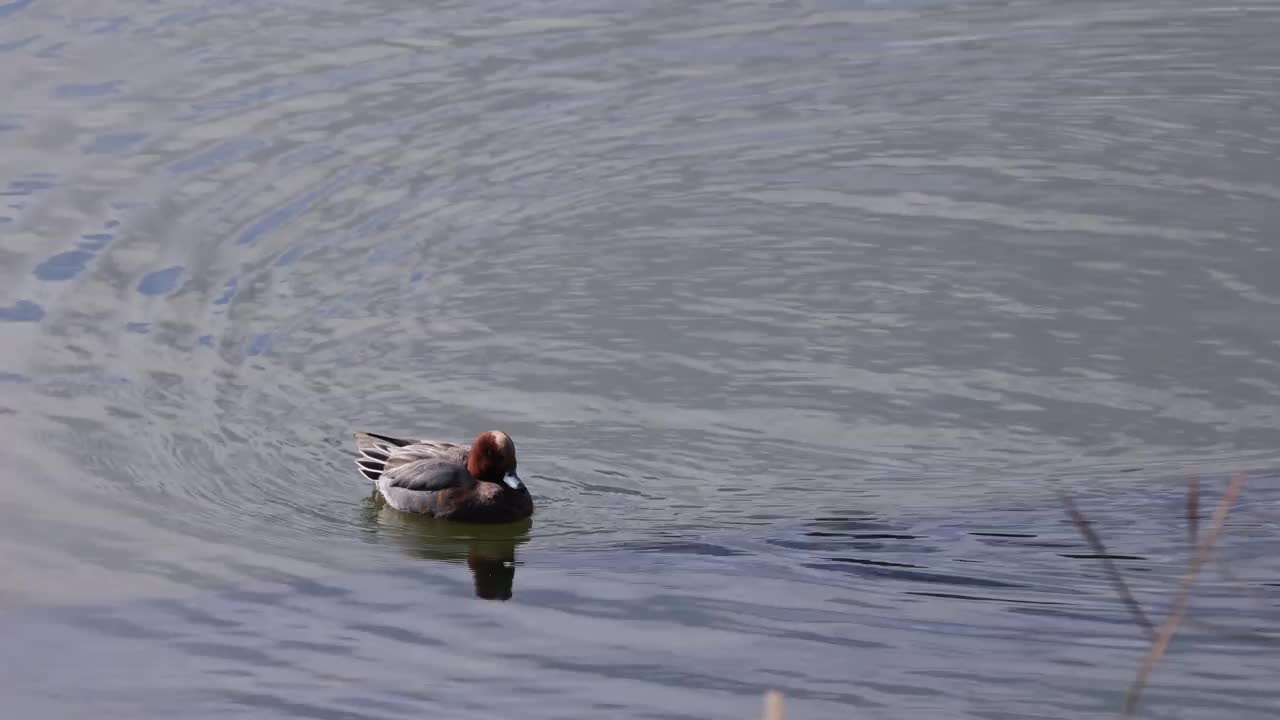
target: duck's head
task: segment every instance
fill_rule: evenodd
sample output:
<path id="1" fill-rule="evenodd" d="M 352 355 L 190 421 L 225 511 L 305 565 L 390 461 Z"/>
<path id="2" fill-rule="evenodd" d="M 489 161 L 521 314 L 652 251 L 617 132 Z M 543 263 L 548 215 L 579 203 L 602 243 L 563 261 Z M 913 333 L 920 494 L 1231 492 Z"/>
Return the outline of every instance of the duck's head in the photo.
<path id="1" fill-rule="evenodd" d="M 525 487 L 517 474 L 517 462 L 515 444 L 506 433 L 499 431 L 487 431 L 480 434 L 471 446 L 467 461 L 467 471 L 478 480 L 504 484 L 514 490 L 520 490 Z"/>

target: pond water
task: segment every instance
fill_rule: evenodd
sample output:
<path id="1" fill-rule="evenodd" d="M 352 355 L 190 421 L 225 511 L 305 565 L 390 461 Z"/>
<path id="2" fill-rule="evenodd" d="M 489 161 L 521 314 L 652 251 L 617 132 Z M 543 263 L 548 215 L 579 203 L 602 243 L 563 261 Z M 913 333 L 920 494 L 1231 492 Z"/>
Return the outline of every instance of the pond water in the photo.
<path id="1" fill-rule="evenodd" d="M 782 690 L 790 718 L 1114 717 L 1150 645 L 1055 493 L 1070 492 L 1155 624 L 1167 617 L 1192 554 L 1185 499 L 1189 480 L 1201 478 L 1200 533 L 1232 473 L 1248 475 L 1175 641 L 1151 678 L 1140 711 L 1151 718 L 1275 717 L 1280 705 L 1280 552 L 1280 42 L 1280 5 L 1203 2 L 687 2 L 681 3 L 157 2 L 0 0 L 0 632 L 0 691 L 13 718 L 741 718 L 758 716 L 766 689 Z M 354 468 L 353 430 L 463 440 L 492 427 L 510 432 L 539 509 L 530 524 L 479 529 L 404 516 L 379 504 Z"/>

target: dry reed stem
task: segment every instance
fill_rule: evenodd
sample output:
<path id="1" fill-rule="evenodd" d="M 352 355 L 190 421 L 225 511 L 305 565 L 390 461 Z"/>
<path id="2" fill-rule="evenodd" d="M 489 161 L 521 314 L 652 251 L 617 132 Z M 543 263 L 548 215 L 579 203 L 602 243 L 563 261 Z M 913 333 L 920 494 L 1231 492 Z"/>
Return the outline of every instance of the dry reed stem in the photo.
<path id="1" fill-rule="evenodd" d="M 1252 599 L 1256 605 L 1263 609 L 1266 605 L 1265 594 L 1250 586 L 1235 573 L 1228 561 L 1219 554 L 1214 559 L 1219 573 L 1222 578 L 1234 584 Z M 1231 638 L 1254 642 L 1276 642 L 1277 638 L 1263 634 L 1202 621 L 1193 621 L 1185 618 L 1184 624 L 1196 625 L 1219 633 Z M 1194 550 L 1198 534 L 1199 502 L 1199 492 L 1200 478 L 1197 476 L 1190 479 L 1187 502 L 1187 515 L 1190 544 Z"/>
<path id="2" fill-rule="evenodd" d="M 1079 510 L 1072 499 L 1060 490 L 1056 490 L 1059 498 L 1077 529 L 1103 564 L 1109 580 L 1148 639 L 1153 639 L 1156 635 L 1154 626 L 1130 591 L 1120 572 L 1110 557 L 1110 553 Z"/>
<path id="3" fill-rule="evenodd" d="M 778 691 L 772 690 L 765 693 L 765 703 L 764 720 L 784 720 L 783 695 Z"/>
<path id="4" fill-rule="evenodd" d="M 1198 535 L 1199 503 L 1199 489 L 1200 479 L 1198 476 L 1190 479 L 1188 491 L 1186 515 L 1188 526 L 1189 544 L 1194 550 Z M 1265 596 L 1255 588 L 1251 588 L 1235 574 L 1228 561 L 1219 555 L 1214 558 L 1219 573 L 1222 578 L 1236 585 L 1241 591 L 1250 596 L 1259 607 L 1264 607 L 1266 602 Z"/>
<path id="5" fill-rule="evenodd" d="M 1172 610 L 1162 625 L 1140 669 L 1137 677 L 1127 693 L 1122 713 L 1123 718 L 1131 717 L 1140 698 L 1143 689 L 1160 658 L 1164 655 L 1178 627 L 1186 613 L 1191 591 L 1197 581 L 1203 564 L 1212 554 L 1216 540 L 1236 499 L 1244 486 L 1245 474 L 1239 473 L 1232 478 L 1219 502 L 1214 514 L 1212 526 L 1199 540 L 1188 571 L 1184 577 Z"/>

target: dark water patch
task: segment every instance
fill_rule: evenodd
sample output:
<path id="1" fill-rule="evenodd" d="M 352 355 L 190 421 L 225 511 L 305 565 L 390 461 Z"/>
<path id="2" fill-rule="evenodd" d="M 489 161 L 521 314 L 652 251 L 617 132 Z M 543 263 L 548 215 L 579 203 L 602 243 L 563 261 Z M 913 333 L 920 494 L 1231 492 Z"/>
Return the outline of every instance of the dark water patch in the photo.
<path id="1" fill-rule="evenodd" d="M 82 148 L 83 153 L 94 155 L 111 155 L 123 153 L 145 139 L 148 135 L 138 132 L 118 132 L 114 133 L 107 133 L 96 136 L 91 142 Z"/>
<path id="2" fill-rule="evenodd" d="M 293 247 L 281 254 L 274 263 L 276 267 L 286 267 L 292 264 L 305 255 L 306 249 L 302 247 Z"/>
<path id="3" fill-rule="evenodd" d="M 1107 553 L 1081 553 L 1079 554 L 1060 554 L 1061 557 L 1076 559 L 1101 559 L 1122 560 L 1147 561 L 1146 557 L 1134 555 L 1130 555 Z"/>
<path id="4" fill-rule="evenodd" d="M 309 191 L 279 207 L 272 210 L 242 231 L 236 241 L 237 245 L 252 246 L 268 234 L 280 228 L 309 211 L 318 203 L 349 181 L 354 173 L 350 171 L 338 174 L 322 183 L 319 188 Z"/>
<path id="5" fill-rule="evenodd" d="M 118 15 L 107 17 L 96 17 L 84 20 L 80 28 L 92 34 L 105 34 L 117 32 L 129 26 L 132 21 L 130 16 L 126 15 Z"/>
<path id="6" fill-rule="evenodd" d="M 230 668 L 215 668 L 217 669 L 206 670 L 207 674 L 215 676 L 250 679 L 256 677 L 256 672 L 249 670 Z"/>
<path id="7" fill-rule="evenodd" d="M 222 593 L 227 600 L 250 605 L 264 605 L 282 607 L 288 607 L 288 596 L 284 593 L 253 590 L 241 588 L 226 589 Z"/>
<path id="8" fill-rule="evenodd" d="M 0 17 L 5 17 L 13 15 L 30 6 L 35 0 L 12 0 L 11 2 L 0 4 Z"/>
<path id="9" fill-rule="evenodd" d="M 104 82 L 82 83 L 65 84 L 57 87 L 55 91 L 55 97 L 62 98 L 92 98 L 105 97 L 117 94 L 121 88 L 121 81 L 108 81 Z"/>
<path id="10" fill-rule="evenodd" d="M 45 173 L 34 173 L 30 176 L 9 181 L 9 190 L 0 192 L 0 196 L 27 196 L 56 187 L 53 177 Z"/>
<path id="11" fill-rule="evenodd" d="M 358 709 L 371 709 L 390 713 L 395 717 L 412 717 L 421 714 L 422 708 L 420 704 L 394 701 L 368 695 L 353 695 L 351 696 L 337 696 L 329 699 L 330 704 L 352 707 Z"/>
<path id="12" fill-rule="evenodd" d="M 914 684 L 910 685 L 897 683 L 885 683 L 862 679 L 857 682 L 859 686 L 874 690 L 885 694 L 910 697 L 938 697 L 945 694 L 927 686 Z"/>
<path id="13" fill-rule="evenodd" d="M 340 604 L 362 611 L 371 613 L 390 612 L 397 612 L 405 609 L 411 603 L 401 602 L 380 601 L 364 599 L 359 599 L 347 597 L 339 600 Z"/>
<path id="14" fill-rule="evenodd" d="M 275 334 L 271 333 L 263 333 L 253 337 L 249 340 L 245 349 L 245 354 L 250 357 L 263 355 L 269 353 L 273 348 L 275 341 Z"/>
<path id="15" fill-rule="evenodd" d="M 845 563 L 883 567 L 916 568 L 921 568 L 925 566 L 902 563 L 855 558 L 834 557 L 826 559 L 831 562 Z"/>
<path id="16" fill-rule="evenodd" d="M 151 296 L 157 296 L 170 294 L 177 288 L 184 274 L 184 269 L 181 265 L 147 273 L 139 282 L 136 289 L 141 294 Z"/>
<path id="17" fill-rule="evenodd" d="M 243 627 L 243 622 L 226 618 L 220 616 L 179 600 L 168 599 L 150 601 L 148 605 L 160 612 L 171 615 L 185 623 L 222 630 L 228 630 Z"/>
<path id="18" fill-rule="evenodd" d="M 33 35 L 21 39 L 5 42 L 0 42 L 0 53 L 9 52 L 24 49 L 41 36 Z"/>
<path id="19" fill-rule="evenodd" d="M 85 271 L 94 257 L 94 253 L 81 250 L 62 252 L 53 256 L 38 264 L 32 273 L 39 279 L 48 282 L 60 282 L 73 279 Z"/>
<path id="20" fill-rule="evenodd" d="M 927 535 L 905 532 L 894 532 L 882 522 L 861 521 L 837 523 L 829 522 L 820 523 L 817 530 L 809 529 L 799 532 L 797 536 L 771 538 L 766 542 L 777 547 L 816 553 L 825 553 L 851 550 L 893 552 L 932 553 L 940 552 L 939 544 L 940 540 Z"/>
<path id="21" fill-rule="evenodd" d="M 1043 542 L 1017 543 L 1016 547 L 1034 548 L 1051 550 L 1062 549 L 1079 548 L 1078 544 L 1070 542 L 1061 542 L 1045 541 Z M 1006 546 L 1012 546 L 1008 543 L 993 543 L 993 545 Z"/>
<path id="22" fill-rule="evenodd" d="M 40 322 L 45 316 L 45 310 L 37 303 L 27 300 L 18 300 L 12 305 L 5 307 L 0 307 L 0 322 Z"/>
<path id="23" fill-rule="evenodd" d="M 614 679 L 640 678 L 648 682 L 667 687 L 692 689 L 702 691 L 717 691 L 758 698 L 768 688 L 767 684 L 746 682 L 735 679 L 696 672 L 682 671 L 661 664 L 622 664 L 596 665 L 543 657 L 538 658 L 515 655 L 514 657 L 534 662 L 543 667 L 583 675 Z M 784 687 L 784 692 L 790 697 L 828 701 L 854 707 L 875 707 L 877 704 L 857 694 L 816 691 L 794 687 Z"/>
<path id="24" fill-rule="evenodd" d="M 433 646 L 444 646 L 443 642 L 420 633 L 402 627 L 372 623 L 353 623 L 345 626 L 349 630 L 370 634 L 391 640 L 412 645 Z"/>
<path id="25" fill-rule="evenodd" d="M 177 638 L 180 634 L 154 627 L 113 615 L 106 611 L 73 609 L 56 613 L 59 620 L 71 626 L 86 631 L 132 640 L 165 640 Z"/>
<path id="26" fill-rule="evenodd" d="M 225 643 L 187 640 L 174 643 L 175 647 L 196 657 L 215 660 L 224 660 L 259 667 L 288 667 L 288 663 L 258 649 Z M 250 639 L 258 637 L 252 633 L 245 633 L 241 636 Z M 233 635 L 231 633 L 223 633 L 224 637 Z"/>
<path id="27" fill-rule="evenodd" d="M 35 53 L 35 57 L 43 60 L 54 59 L 59 59 L 63 57 L 64 50 L 68 47 L 68 42 L 56 42 L 48 45 Z"/>
<path id="28" fill-rule="evenodd" d="M 617 486 L 596 484 L 585 482 L 578 482 L 579 488 L 585 492 L 628 495 L 639 497 L 646 496 L 643 492 L 630 488 Z"/>
<path id="29" fill-rule="evenodd" d="M 1009 605 L 1023 604 L 1038 605 L 1052 605 L 1063 604 L 1056 601 L 1018 599 L 1006 597 L 992 597 L 953 593 L 922 591 L 905 591 L 904 594 L 918 596 L 960 600 L 969 600 L 985 602 L 991 602 Z"/>
<path id="30" fill-rule="evenodd" d="M 216 697 L 223 702 L 257 711 L 267 711 L 278 717 L 303 718 L 314 720 L 389 720 L 392 716 L 351 711 L 318 704 L 288 700 L 273 694 L 223 690 L 217 693 Z"/>
<path id="31" fill-rule="evenodd" d="M 265 147 L 265 143 L 258 139 L 237 139 L 218 143 L 209 148 L 171 164 L 168 168 L 172 173 L 182 175 L 194 173 L 207 173 L 216 171 L 232 163 L 236 162 Z"/>
<path id="32" fill-rule="evenodd" d="M 276 643 L 275 647 L 282 650 L 295 650 L 332 656 L 349 656 L 355 654 L 355 650 L 349 646 L 336 643 L 330 643 L 299 640 L 283 640 Z"/>
<path id="33" fill-rule="evenodd" d="M 621 548 L 632 552 L 706 556 L 715 557 L 730 557 L 748 555 L 747 551 L 709 543 L 685 542 L 654 542 L 656 543 L 623 544 Z"/>
<path id="34" fill-rule="evenodd" d="M 234 297 L 238 288 L 239 282 L 238 278 L 233 278 L 225 282 L 222 293 L 212 304 L 220 306 L 229 304 Z"/>
<path id="35" fill-rule="evenodd" d="M 844 533 L 811 531 L 805 533 L 805 536 L 812 537 L 838 537 L 849 538 L 855 540 L 915 540 L 922 539 L 922 536 L 906 534 L 882 533 Z"/>
<path id="36" fill-rule="evenodd" d="M 348 596 L 352 591 L 348 588 L 326 584 L 312 578 L 282 572 L 242 562 L 229 562 L 228 566 L 236 569 L 239 573 L 260 583 L 278 584 L 288 589 L 288 593 L 308 598 L 338 598 Z"/>
<path id="37" fill-rule="evenodd" d="M 954 586 L 1018 589 L 1028 587 L 1022 584 L 970 576 L 915 570 L 908 567 L 870 565 L 865 563 L 848 562 L 840 558 L 834 558 L 825 563 L 805 563 L 804 567 L 836 571 L 871 578 L 877 578 Z"/>

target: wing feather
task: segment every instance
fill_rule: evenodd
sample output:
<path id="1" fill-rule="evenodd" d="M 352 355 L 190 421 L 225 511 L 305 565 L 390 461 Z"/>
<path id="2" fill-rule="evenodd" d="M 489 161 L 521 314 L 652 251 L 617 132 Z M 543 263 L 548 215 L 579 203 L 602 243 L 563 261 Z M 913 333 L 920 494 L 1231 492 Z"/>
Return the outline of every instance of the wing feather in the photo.
<path id="1" fill-rule="evenodd" d="M 385 475 L 400 468 L 419 463 L 428 463 L 412 470 L 398 470 L 397 476 L 412 484 L 422 484 L 424 490 L 434 482 L 443 482 L 445 466 L 455 465 L 465 469 L 468 446 L 449 442 L 430 440 L 413 440 L 365 432 L 355 432 L 358 454 L 356 464 L 361 474 L 370 481 L 377 482 Z M 432 469 L 436 464 L 441 467 Z"/>
<path id="2" fill-rule="evenodd" d="M 385 471 L 379 483 L 384 489 L 393 488 L 415 492 L 433 492 L 452 487 L 461 487 L 474 481 L 464 467 L 456 463 L 433 458 L 427 458 L 398 465 Z"/>

